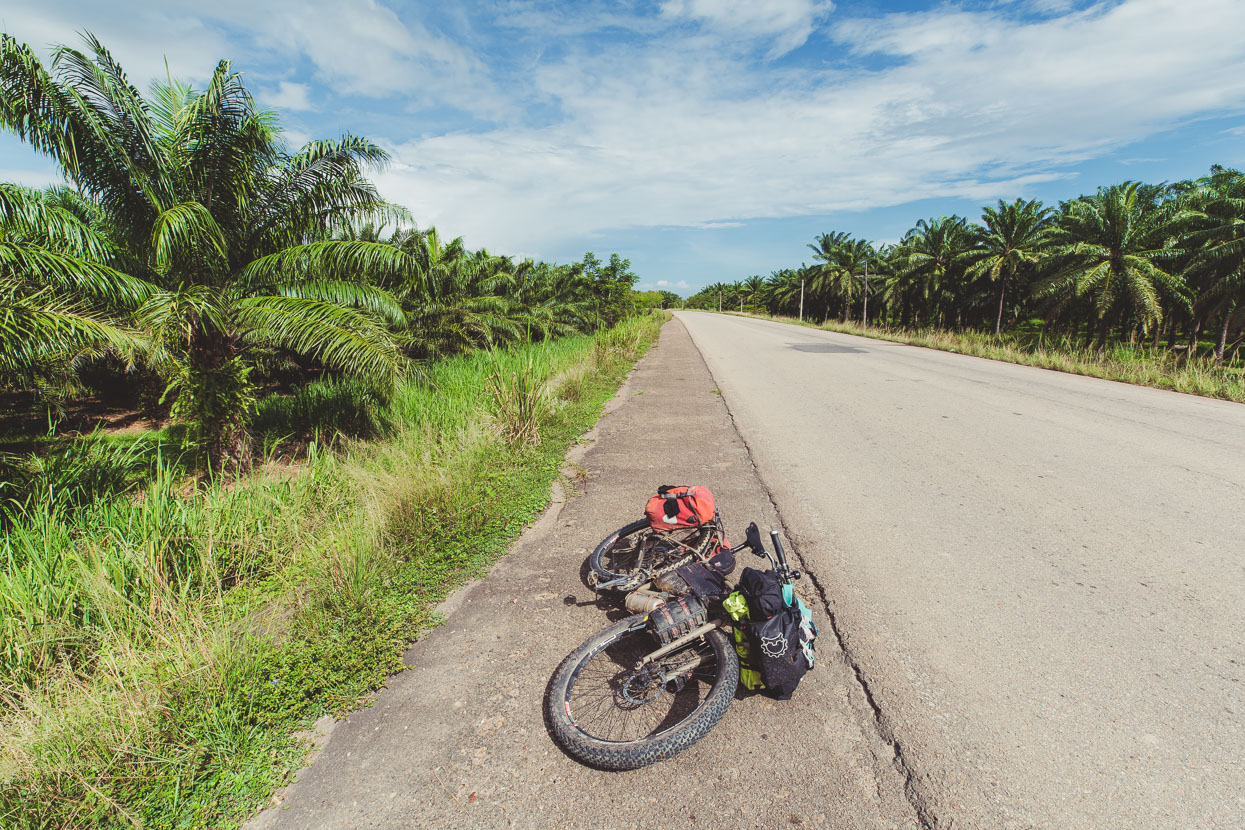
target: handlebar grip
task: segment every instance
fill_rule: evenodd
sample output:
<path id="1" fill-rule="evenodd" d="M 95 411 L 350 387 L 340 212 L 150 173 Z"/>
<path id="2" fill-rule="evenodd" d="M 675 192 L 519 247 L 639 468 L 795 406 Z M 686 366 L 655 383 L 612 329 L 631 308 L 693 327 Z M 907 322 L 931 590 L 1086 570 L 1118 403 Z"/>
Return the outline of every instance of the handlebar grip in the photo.
<path id="1" fill-rule="evenodd" d="M 778 533 L 775 529 L 770 531 L 771 539 L 780 565 L 785 571 L 788 567 L 788 564 L 783 545 Z"/>

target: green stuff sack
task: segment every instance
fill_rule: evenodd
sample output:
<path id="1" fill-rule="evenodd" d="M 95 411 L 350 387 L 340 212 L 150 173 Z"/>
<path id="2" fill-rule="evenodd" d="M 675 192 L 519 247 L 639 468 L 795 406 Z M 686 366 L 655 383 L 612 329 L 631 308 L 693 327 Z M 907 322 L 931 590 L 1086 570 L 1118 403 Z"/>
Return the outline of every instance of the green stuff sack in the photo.
<path id="1" fill-rule="evenodd" d="M 734 646 L 741 663 L 740 674 L 741 683 L 749 690 L 760 690 L 765 688 L 760 673 L 750 662 L 751 648 L 746 631 L 746 625 L 749 619 L 747 602 L 742 592 L 735 590 L 723 602 L 723 608 L 735 624 L 733 628 Z"/>

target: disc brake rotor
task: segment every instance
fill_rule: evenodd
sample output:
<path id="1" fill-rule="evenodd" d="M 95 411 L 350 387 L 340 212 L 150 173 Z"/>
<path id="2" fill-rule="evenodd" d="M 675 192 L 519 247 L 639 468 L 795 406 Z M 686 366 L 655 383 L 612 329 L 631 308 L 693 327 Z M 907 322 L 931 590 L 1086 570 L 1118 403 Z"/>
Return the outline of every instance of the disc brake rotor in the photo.
<path id="1" fill-rule="evenodd" d="M 624 678 L 619 690 L 619 697 L 629 706 L 637 708 L 651 703 L 665 693 L 665 686 L 660 676 L 652 674 L 647 667 L 637 671 L 633 671 Z"/>

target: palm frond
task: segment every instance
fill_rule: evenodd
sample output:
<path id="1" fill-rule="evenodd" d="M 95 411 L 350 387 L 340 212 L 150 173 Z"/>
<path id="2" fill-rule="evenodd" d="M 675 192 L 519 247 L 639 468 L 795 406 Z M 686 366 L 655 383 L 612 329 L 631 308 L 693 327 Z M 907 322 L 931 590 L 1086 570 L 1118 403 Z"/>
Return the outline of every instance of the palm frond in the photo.
<path id="1" fill-rule="evenodd" d="M 147 282 L 85 258 L 56 251 L 38 244 L 0 239 L 0 274 L 36 285 L 54 286 L 62 290 L 75 292 L 105 306 L 130 309 L 135 308 L 149 297 L 155 289 Z"/>
<path id="2" fill-rule="evenodd" d="M 174 205 L 160 212 L 153 225 L 151 243 L 157 271 L 167 275 L 178 266 L 192 274 L 206 273 L 216 274 L 228 266 L 228 244 L 223 232 L 208 209 L 197 201 L 189 201 Z"/>
<path id="3" fill-rule="evenodd" d="M 93 347 L 110 346 L 125 354 L 133 354 L 144 342 L 140 336 L 97 314 L 45 291 L 28 294 L 23 292 L 21 286 L 11 280 L 0 280 L 0 372 L 11 374 L 30 371 L 50 362 L 55 362 L 76 351 Z"/>
<path id="4" fill-rule="evenodd" d="M 392 279 L 397 282 L 423 284 L 414 258 L 385 243 L 334 240 L 293 246 L 253 261 L 244 268 L 239 280 L 248 293 L 257 293 L 271 286 L 318 280 L 361 283 L 365 281 L 382 282 Z"/>
<path id="5" fill-rule="evenodd" d="M 406 362 L 393 339 L 386 330 L 358 311 L 327 302 L 307 298 L 266 296 L 245 298 L 236 305 L 234 316 L 239 332 L 248 343 L 285 348 L 300 354 L 309 355 L 336 369 L 380 384 L 393 385 L 406 371 Z"/>
<path id="6" fill-rule="evenodd" d="M 403 327 L 407 324 L 406 314 L 397 299 L 387 292 L 375 286 L 353 282 L 326 280 L 309 280 L 300 282 L 279 284 L 272 287 L 274 294 L 281 296 L 320 300 L 344 306 L 363 309 L 378 315 L 392 326 Z"/>
<path id="7" fill-rule="evenodd" d="M 107 261 L 113 253 L 110 243 L 85 222 L 79 215 L 62 204 L 66 197 L 60 192 L 45 193 L 8 183 L 0 183 L 0 230 L 9 238 L 17 237 L 26 241 L 36 242 L 59 251 L 101 262 Z"/>

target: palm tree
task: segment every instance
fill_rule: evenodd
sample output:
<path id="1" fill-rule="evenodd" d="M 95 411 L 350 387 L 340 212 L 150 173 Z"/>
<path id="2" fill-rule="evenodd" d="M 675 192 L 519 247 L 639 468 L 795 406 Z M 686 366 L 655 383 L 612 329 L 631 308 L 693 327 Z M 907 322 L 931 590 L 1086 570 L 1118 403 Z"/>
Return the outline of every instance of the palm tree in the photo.
<path id="1" fill-rule="evenodd" d="M 803 273 L 794 269 L 783 269 L 771 273 L 766 279 L 765 295 L 768 308 L 771 314 L 793 313 L 797 307 L 799 300 L 801 281 L 803 277 Z"/>
<path id="2" fill-rule="evenodd" d="M 936 308 L 940 324 L 942 313 L 942 295 L 950 293 L 974 255 L 974 240 L 965 219 L 957 215 L 929 220 L 919 220 L 914 228 L 908 231 L 895 250 L 893 261 L 897 270 L 894 288 L 901 292 L 911 292 L 927 322 L 932 320 Z"/>
<path id="3" fill-rule="evenodd" d="M 1136 182 L 1125 182 L 1068 203 L 1050 231 L 1048 256 L 1061 264 L 1037 291 L 1047 296 L 1066 295 L 1091 298 L 1098 320 L 1097 350 L 1103 351 L 1111 322 L 1135 318 L 1145 331 L 1163 319 L 1162 298 L 1188 304 L 1187 288 L 1182 278 L 1161 268 L 1157 263 L 1178 253 L 1168 243 L 1190 214 L 1169 204 L 1156 204 L 1154 198 Z"/>
<path id="4" fill-rule="evenodd" d="M 887 288 L 890 277 L 893 273 L 892 262 L 895 245 L 885 244 L 872 250 L 872 254 L 866 263 L 866 276 L 865 280 L 866 302 L 862 312 L 862 323 L 868 326 L 868 312 L 867 297 L 871 293 L 879 298 L 881 306 L 879 317 L 885 327 L 889 322 L 890 302 L 891 298 Z M 881 288 L 870 290 L 876 277 Z"/>
<path id="5" fill-rule="evenodd" d="M 1025 201 L 1019 199 L 1009 204 L 999 200 L 996 208 L 986 207 L 983 211 L 984 228 L 979 235 L 980 258 L 968 271 L 975 276 L 986 275 L 999 286 L 998 308 L 994 334 L 1000 333 L 1008 279 L 1014 280 L 1019 271 L 1038 262 L 1046 246 L 1046 235 L 1051 221 L 1052 209 L 1044 208 L 1038 200 Z"/>
<path id="6" fill-rule="evenodd" d="M 1215 347 L 1215 359 L 1218 366 L 1223 364 L 1228 332 L 1238 307 L 1245 305 L 1245 176 L 1240 171 L 1214 166 L 1210 175 L 1199 182 L 1200 187 L 1189 196 L 1198 211 L 1196 218 L 1198 227 L 1186 237 L 1186 243 L 1198 249 L 1190 267 L 1193 271 L 1205 271 L 1210 277 L 1209 285 L 1198 301 L 1223 315 Z"/>
<path id="7" fill-rule="evenodd" d="M 840 261 L 842 247 L 849 243 L 850 236 L 845 232 L 822 233 L 815 239 L 815 243 L 809 243 L 807 247 L 814 252 L 814 259 L 820 263 L 811 274 L 810 292 L 826 304 L 824 319 L 828 320 L 832 298 L 839 297 L 844 300 L 844 321 L 848 317 L 853 290 L 853 278 L 851 273 L 843 268 Z"/>
<path id="8" fill-rule="evenodd" d="M 744 279 L 741 284 L 741 291 L 746 302 L 751 305 L 756 305 L 762 302 L 764 294 L 765 284 L 765 279 L 758 275 L 753 275 Z"/>
<path id="9" fill-rule="evenodd" d="M 711 296 L 713 310 L 720 310 L 723 308 L 729 308 L 730 303 L 729 301 L 732 285 L 722 282 L 716 282 L 702 289 Z"/>
<path id="10" fill-rule="evenodd" d="M 851 297 L 857 284 L 861 287 L 862 295 L 867 289 L 866 275 L 869 263 L 876 259 L 876 252 L 867 240 L 851 239 L 838 248 L 837 262 L 838 266 L 845 276 L 846 283 L 849 287 L 844 308 L 844 324 L 848 321 L 850 313 Z"/>
<path id="11" fill-rule="evenodd" d="M 92 35 L 85 36 L 91 56 L 63 46 L 55 49 L 50 73 L 29 48 L 6 35 L 0 38 L 0 124 L 58 163 L 68 180 L 103 212 L 126 274 L 145 283 L 148 296 L 135 317 L 152 332 L 155 358 L 177 395 L 174 412 L 189 421 L 209 470 L 233 469 L 249 460 L 246 419 L 254 394 L 250 376 L 257 352 L 276 348 L 310 356 L 331 367 L 390 386 L 404 372 L 404 358 L 384 324 L 403 320 L 394 298 L 366 283 L 367 276 L 415 273 L 417 263 L 394 247 L 377 242 L 330 239 L 331 230 L 346 223 L 394 215 L 364 174 L 387 160 L 384 152 L 366 140 L 348 135 L 338 140 L 311 142 L 293 155 L 285 150 L 274 116 L 259 109 L 228 62 L 221 61 L 203 91 L 175 81 L 154 85 L 151 100 L 143 99 L 105 48 Z"/>

